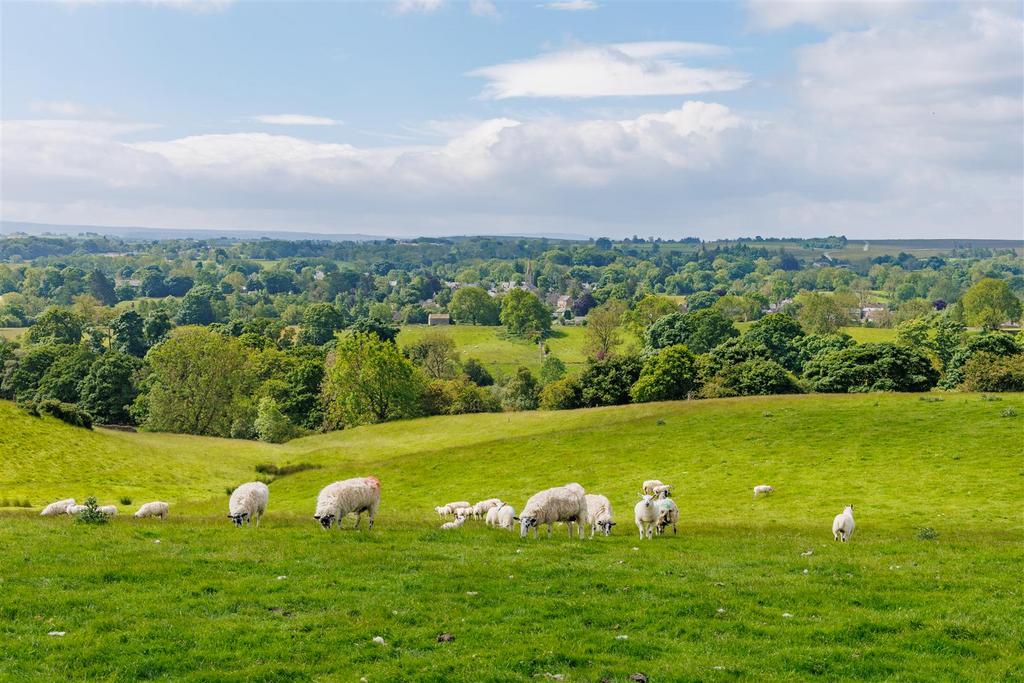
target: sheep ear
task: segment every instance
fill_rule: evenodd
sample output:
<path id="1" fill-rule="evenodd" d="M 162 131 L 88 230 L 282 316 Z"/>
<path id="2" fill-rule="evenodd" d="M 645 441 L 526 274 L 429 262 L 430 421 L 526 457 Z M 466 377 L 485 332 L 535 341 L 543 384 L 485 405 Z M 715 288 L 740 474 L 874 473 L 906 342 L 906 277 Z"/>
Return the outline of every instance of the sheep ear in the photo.
<path id="1" fill-rule="evenodd" d="M 513 520 L 518 521 L 520 521 L 520 518 L 516 516 L 515 517 L 514 515 Z"/>

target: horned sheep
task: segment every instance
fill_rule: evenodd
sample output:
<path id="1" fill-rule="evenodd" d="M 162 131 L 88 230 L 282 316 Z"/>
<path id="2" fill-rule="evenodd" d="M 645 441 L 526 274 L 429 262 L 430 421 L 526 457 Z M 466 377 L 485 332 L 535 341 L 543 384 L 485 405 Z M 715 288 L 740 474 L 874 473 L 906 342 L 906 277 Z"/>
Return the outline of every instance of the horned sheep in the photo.
<path id="1" fill-rule="evenodd" d="M 332 483 L 322 489 L 319 494 L 314 517 L 325 529 L 329 529 L 336 519 L 340 531 L 343 518 L 350 513 L 355 513 L 357 517 L 355 528 L 359 528 L 362 512 L 368 512 L 369 528 L 373 528 L 376 511 L 379 505 L 381 488 L 379 480 L 374 476 L 349 479 Z"/>

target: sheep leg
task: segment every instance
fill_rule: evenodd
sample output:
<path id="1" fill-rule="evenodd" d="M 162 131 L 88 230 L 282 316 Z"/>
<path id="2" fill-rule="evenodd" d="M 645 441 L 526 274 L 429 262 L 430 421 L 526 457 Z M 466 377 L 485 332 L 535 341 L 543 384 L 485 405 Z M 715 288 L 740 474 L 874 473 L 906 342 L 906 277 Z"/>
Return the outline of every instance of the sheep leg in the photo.
<path id="1" fill-rule="evenodd" d="M 356 511 L 357 516 L 357 520 L 354 528 L 359 530 L 361 521 L 362 511 L 358 511 L 357 513 Z"/>
<path id="2" fill-rule="evenodd" d="M 368 530 L 372 530 L 374 522 L 375 510 L 371 508 L 368 512 L 368 517 L 369 521 Z"/>

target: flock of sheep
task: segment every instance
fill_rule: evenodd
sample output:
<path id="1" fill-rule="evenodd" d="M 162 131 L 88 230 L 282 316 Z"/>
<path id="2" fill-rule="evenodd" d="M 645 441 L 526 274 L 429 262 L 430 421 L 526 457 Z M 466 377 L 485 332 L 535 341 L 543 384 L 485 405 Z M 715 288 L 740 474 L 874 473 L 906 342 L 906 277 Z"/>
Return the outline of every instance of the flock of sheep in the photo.
<path id="1" fill-rule="evenodd" d="M 591 539 L 599 530 L 607 537 L 615 524 L 611 503 L 605 495 L 587 494 L 580 484 L 571 483 L 540 491 L 529 498 L 518 517 L 512 506 L 498 498 L 489 498 L 472 505 L 467 501 L 458 501 L 436 507 L 435 511 L 440 517 L 454 516 L 442 525 L 442 529 L 458 529 L 470 518 L 483 518 L 489 527 L 511 530 L 519 523 L 520 537 L 526 538 L 532 528 L 538 538 L 540 526 L 546 525 L 550 538 L 555 523 L 565 523 L 571 539 L 576 532 L 581 540 L 589 527 Z M 351 513 L 357 516 L 355 528 L 359 528 L 363 512 L 367 513 L 371 530 L 380 501 L 381 485 L 377 477 L 369 476 L 338 481 L 324 487 L 318 494 L 314 518 L 326 530 L 336 523 L 340 531 L 344 518 Z M 641 540 L 663 534 L 669 525 L 676 534 L 680 510 L 671 496 L 672 486 L 654 479 L 643 482 L 639 501 L 634 505 L 634 520 Z M 236 526 L 253 523 L 257 528 L 269 502 L 269 490 L 265 483 L 254 481 L 239 485 L 230 495 L 228 516 Z M 854 531 L 853 505 L 849 505 L 833 519 L 833 540 L 847 542 Z M 78 515 L 87 508 L 70 498 L 52 503 L 42 510 L 41 516 Z M 142 505 L 133 517 L 166 519 L 169 507 L 166 502 L 154 501 Z M 769 485 L 758 485 L 753 488 L 754 497 L 771 494 L 775 489 Z M 101 513 L 111 516 L 118 514 L 115 505 L 97 507 Z"/>

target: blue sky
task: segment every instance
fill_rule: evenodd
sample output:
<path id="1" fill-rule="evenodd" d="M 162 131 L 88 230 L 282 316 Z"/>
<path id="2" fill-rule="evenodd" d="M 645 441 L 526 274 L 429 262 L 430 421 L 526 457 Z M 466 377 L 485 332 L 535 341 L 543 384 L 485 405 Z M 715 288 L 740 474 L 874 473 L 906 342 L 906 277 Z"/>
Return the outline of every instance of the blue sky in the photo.
<path id="1" fill-rule="evenodd" d="M 182 1 L 3 3 L 0 210 L 3 220 L 168 227 L 277 229 L 398 235 L 538 232 L 622 236 L 846 235 L 860 237 L 1021 237 L 1024 217 L 1022 114 L 1022 17 L 1019 3 L 803 2 L 524 2 L 417 0 L 371 3 Z"/>

